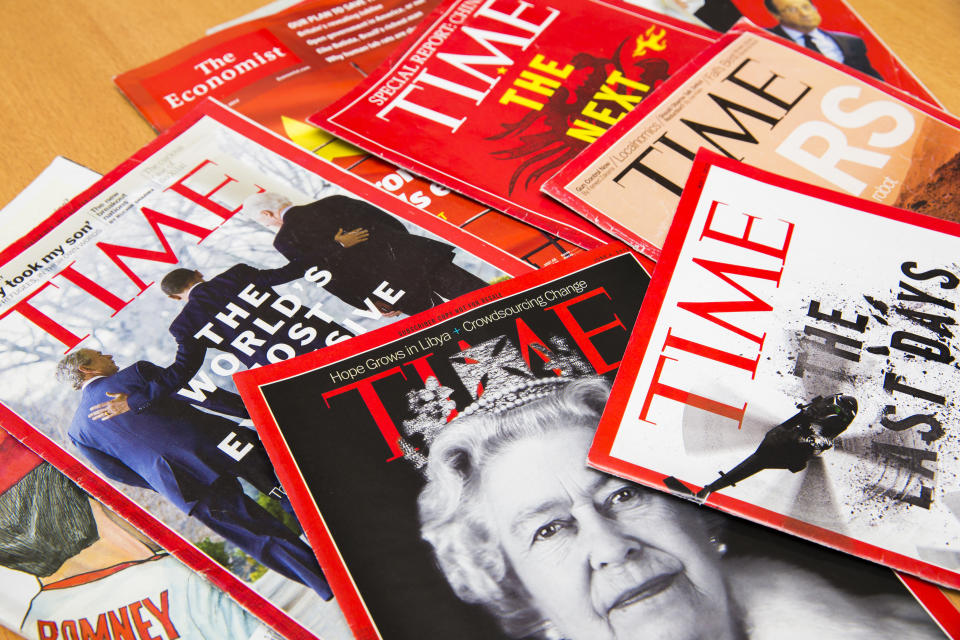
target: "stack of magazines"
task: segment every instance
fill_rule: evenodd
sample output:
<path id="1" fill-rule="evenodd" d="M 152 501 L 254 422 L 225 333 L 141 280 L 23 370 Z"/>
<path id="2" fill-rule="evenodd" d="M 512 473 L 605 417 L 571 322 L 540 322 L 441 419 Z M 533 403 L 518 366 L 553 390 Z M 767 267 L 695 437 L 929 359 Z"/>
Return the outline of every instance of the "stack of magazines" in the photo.
<path id="1" fill-rule="evenodd" d="M 960 125 L 842 0 L 308 0 L 235 23 L 114 79 L 159 137 L 103 177 L 60 158 L 1 213 L 0 288 L 0 625 L 37 640 L 522 638 L 560 640 L 960 639 L 960 340 Z"/>

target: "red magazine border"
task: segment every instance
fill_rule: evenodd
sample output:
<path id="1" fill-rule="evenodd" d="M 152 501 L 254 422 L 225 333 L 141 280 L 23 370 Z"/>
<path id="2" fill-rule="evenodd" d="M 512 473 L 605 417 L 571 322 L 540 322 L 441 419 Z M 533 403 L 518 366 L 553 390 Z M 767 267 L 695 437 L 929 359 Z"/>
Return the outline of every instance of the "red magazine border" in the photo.
<path id="1" fill-rule="evenodd" d="M 940 588 L 930 583 L 907 574 L 897 573 L 898 577 L 904 586 L 924 608 L 950 638 L 960 638 L 960 611 L 943 592 Z"/>
<path id="2" fill-rule="evenodd" d="M 672 225 L 627 347 L 627 354 L 645 354 L 656 320 L 659 315 L 688 230 L 709 173 L 716 168 L 836 204 L 946 234 L 960 237 L 960 224 L 865 200 L 768 172 L 701 148 L 698 153 Z M 919 577 L 955 589 L 960 587 L 960 574 L 862 541 L 722 494 L 712 494 L 706 503 L 722 511 L 739 516 Z M 629 463 L 611 454 L 611 449 L 642 362 L 642 357 L 625 357 L 618 372 L 609 401 L 588 454 L 588 465 L 616 475 L 629 478 L 668 493 L 662 482 L 666 474 Z"/>

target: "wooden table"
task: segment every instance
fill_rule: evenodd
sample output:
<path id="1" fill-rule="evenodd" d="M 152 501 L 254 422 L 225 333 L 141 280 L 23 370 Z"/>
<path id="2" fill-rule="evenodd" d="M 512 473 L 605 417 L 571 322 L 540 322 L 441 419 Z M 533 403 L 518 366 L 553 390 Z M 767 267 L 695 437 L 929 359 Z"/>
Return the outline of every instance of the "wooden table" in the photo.
<path id="1" fill-rule="evenodd" d="M 239 16 L 264 4 L 267 0 L 226 0 L 143 2 L 124 0 L 48 0 L 41 2 L 9 0 L 4 7 L 4 36 L 0 41 L 0 80 L 0 168 L 5 179 L 0 188 L 0 204 L 6 204 L 57 155 L 62 155 L 102 173 L 110 170 L 154 137 L 153 130 L 114 88 L 111 76 L 159 57 L 203 36 L 205 28 Z M 955 0 L 925 0 L 910 2 L 886 0 L 847 0 L 951 112 L 960 113 L 960 62 L 952 59 L 953 46 L 960 35 L 960 3 Z M 0 640 L 12 637 L 0 628 Z"/>

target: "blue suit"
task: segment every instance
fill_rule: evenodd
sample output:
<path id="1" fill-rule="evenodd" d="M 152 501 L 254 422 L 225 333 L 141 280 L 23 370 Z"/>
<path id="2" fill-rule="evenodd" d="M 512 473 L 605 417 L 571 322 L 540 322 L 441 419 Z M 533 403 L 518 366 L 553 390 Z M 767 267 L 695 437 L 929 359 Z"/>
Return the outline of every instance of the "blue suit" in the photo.
<path id="1" fill-rule="evenodd" d="M 309 586 L 326 599 L 333 597 L 310 549 L 279 521 L 245 495 L 237 478 L 244 477 L 262 491 L 277 484 L 261 444 L 250 431 L 255 446 L 241 461 L 236 460 L 217 446 L 230 434 L 248 431 L 228 419 L 201 411 L 185 401 L 169 396 L 158 400 L 141 413 L 127 412 L 103 421 L 87 418 L 91 406 L 109 400 L 106 392 L 125 393 L 140 391 L 163 370 L 149 362 L 141 361 L 110 376 L 93 380 L 83 389 L 80 403 L 68 430 L 68 436 L 86 457 L 107 477 L 120 482 L 157 491 L 186 513 L 197 518 L 271 569 Z M 205 405 L 214 410 L 234 413 L 239 399 L 233 394 L 220 390 L 209 397 Z"/>

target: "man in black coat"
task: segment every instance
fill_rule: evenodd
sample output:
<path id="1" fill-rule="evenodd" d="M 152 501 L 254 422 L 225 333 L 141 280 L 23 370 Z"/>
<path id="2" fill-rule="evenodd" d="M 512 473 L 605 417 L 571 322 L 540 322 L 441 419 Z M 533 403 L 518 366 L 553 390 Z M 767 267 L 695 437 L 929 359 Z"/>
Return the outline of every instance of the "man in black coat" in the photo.
<path id="1" fill-rule="evenodd" d="M 290 261 L 317 265 L 330 271 L 332 278 L 326 289 L 355 308 L 366 310 L 373 304 L 382 311 L 400 311 L 409 315 L 425 310 L 446 299 L 451 299 L 487 285 L 484 281 L 453 263 L 454 251 L 452 246 L 430 238 L 411 234 L 399 220 L 366 202 L 343 195 L 333 195 L 305 205 L 295 206 L 284 196 L 267 192 L 253 195 L 246 200 L 243 208 L 246 213 L 266 225 L 277 229 L 274 247 Z"/>
<path id="2" fill-rule="evenodd" d="M 764 0 L 765 7 L 779 21 L 779 25 L 768 30 L 777 35 L 873 77 L 882 80 L 881 76 L 872 66 L 867 55 L 866 46 L 863 40 L 857 36 L 840 32 L 820 30 L 821 17 L 815 6 L 808 0 Z"/>

